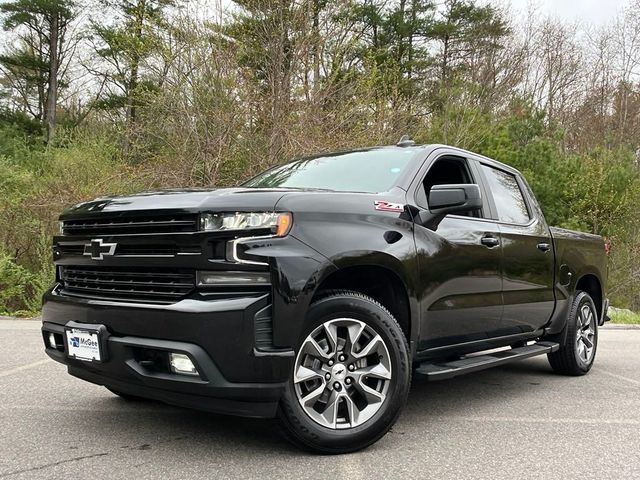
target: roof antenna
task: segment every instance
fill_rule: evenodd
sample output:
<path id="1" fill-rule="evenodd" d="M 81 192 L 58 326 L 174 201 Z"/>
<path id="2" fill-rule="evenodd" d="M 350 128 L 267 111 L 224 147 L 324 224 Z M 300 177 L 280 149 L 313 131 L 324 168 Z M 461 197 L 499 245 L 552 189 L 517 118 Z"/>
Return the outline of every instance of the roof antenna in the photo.
<path id="1" fill-rule="evenodd" d="M 411 146 L 415 145 L 415 141 L 413 141 L 410 137 L 410 136 L 406 134 L 402 136 L 396 146 L 403 147 Z"/>

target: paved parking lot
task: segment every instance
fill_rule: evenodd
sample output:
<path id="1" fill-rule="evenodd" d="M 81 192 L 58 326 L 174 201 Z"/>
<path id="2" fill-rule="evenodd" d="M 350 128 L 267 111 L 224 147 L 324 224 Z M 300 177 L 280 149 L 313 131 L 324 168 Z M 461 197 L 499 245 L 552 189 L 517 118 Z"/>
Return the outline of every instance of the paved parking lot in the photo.
<path id="1" fill-rule="evenodd" d="M 552 375 L 545 358 L 534 358 L 520 363 L 437 383 L 414 381 L 408 404 L 398 423 L 388 435 L 364 452 L 334 457 L 314 456 L 298 451 L 280 438 L 274 421 L 233 418 L 180 409 L 152 402 L 128 403 L 103 389 L 68 376 L 63 366 L 47 359 L 42 349 L 38 321 L 0 319 L 0 479 L 93 478 L 179 479 L 206 478 L 384 479 L 388 478 L 481 479 L 553 478 L 568 479 L 640 479 L 640 330 L 602 329 L 596 367 L 587 377 L 569 378 Z"/>

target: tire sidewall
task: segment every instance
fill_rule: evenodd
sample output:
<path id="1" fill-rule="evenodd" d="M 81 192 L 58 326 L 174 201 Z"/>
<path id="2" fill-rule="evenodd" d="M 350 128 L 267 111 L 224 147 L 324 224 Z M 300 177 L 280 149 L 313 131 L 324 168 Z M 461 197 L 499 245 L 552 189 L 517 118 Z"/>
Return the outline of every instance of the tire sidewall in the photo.
<path id="1" fill-rule="evenodd" d="M 571 342 L 573 352 L 577 367 L 582 371 L 586 373 L 591 369 L 594 363 L 597 352 L 598 342 L 598 316 L 596 307 L 594 302 L 588 293 L 582 291 L 575 297 L 572 313 L 568 327 L 567 343 Z M 590 360 L 587 364 L 580 356 L 576 344 L 576 337 L 580 315 L 580 311 L 585 304 L 589 306 L 594 317 L 594 349 Z"/>
<path id="2" fill-rule="evenodd" d="M 313 304 L 308 313 L 305 325 L 296 345 L 296 358 L 303 342 L 309 334 L 319 326 L 330 320 L 340 318 L 351 318 L 365 322 L 370 327 L 383 339 L 389 352 L 392 371 L 392 376 L 386 398 L 382 407 L 368 420 L 363 424 L 353 428 L 343 429 L 331 429 L 318 424 L 307 415 L 298 401 L 293 381 L 293 368 L 286 385 L 280 408 L 280 415 L 291 433 L 305 445 L 314 449 L 320 449 L 328 453 L 332 451 L 339 452 L 353 451 L 369 445 L 385 434 L 397 418 L 406 400 L 410 382 L 411 364 L 406 340 L 394 317 L 377 303 L 362 295 L 345 293 L 328 296 Z"/>

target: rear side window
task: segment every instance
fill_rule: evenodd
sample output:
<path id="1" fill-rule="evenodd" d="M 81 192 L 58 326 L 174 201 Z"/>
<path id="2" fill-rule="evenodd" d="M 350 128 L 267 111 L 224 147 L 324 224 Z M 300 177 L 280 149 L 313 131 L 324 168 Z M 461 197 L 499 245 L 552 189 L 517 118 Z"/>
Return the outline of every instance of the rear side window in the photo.
<path id="1" fill-rule="evenodd" d="M 530 220 L 530 215 L 520 187 L 515 176 L 507 172 L 483 164 L 482 168 L 488 183 L 489 189 L 494 199 L 496 205 L 499 221 L 503 222 L 519 224 L 527 224 Z"/>

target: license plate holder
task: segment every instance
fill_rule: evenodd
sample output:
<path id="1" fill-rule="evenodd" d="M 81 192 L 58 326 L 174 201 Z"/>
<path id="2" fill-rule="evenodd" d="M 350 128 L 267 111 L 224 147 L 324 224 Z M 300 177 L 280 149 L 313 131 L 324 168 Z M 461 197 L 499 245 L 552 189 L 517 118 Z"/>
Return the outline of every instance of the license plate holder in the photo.
<path id="1" fill-rule="evenodd" d="M 94 363 L 101 363 L 105 361 L 107 352 L 106 345 L 106 341 L 108 333 L 104 325 L 81 324 L 76 322 L 68 322 L 65 327 L 65 336 L 67 357 L 74 359 Z"/>

